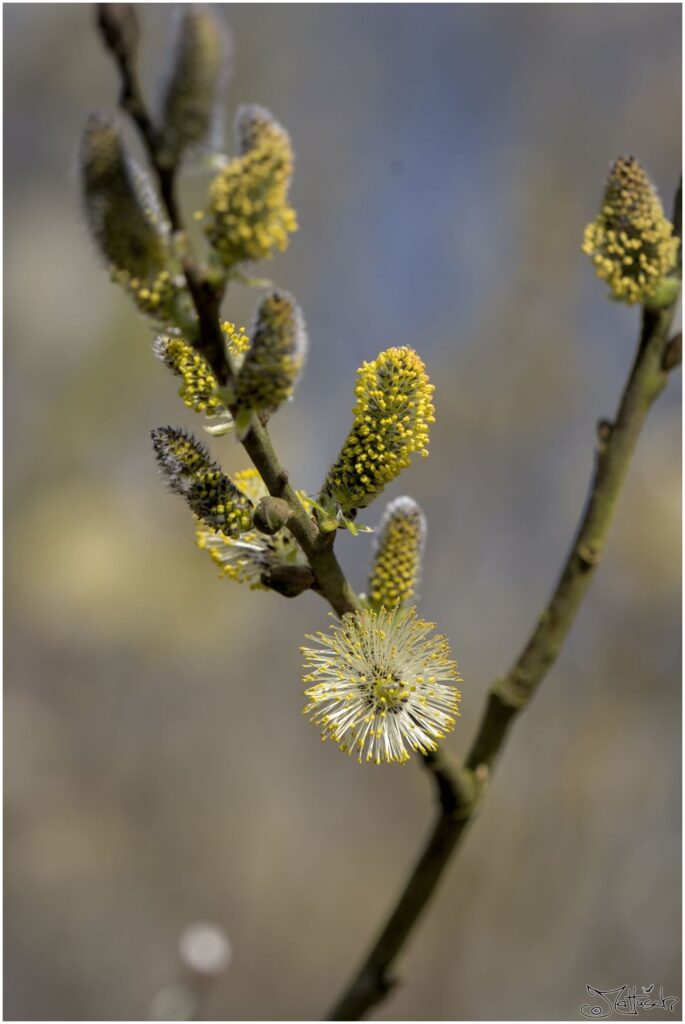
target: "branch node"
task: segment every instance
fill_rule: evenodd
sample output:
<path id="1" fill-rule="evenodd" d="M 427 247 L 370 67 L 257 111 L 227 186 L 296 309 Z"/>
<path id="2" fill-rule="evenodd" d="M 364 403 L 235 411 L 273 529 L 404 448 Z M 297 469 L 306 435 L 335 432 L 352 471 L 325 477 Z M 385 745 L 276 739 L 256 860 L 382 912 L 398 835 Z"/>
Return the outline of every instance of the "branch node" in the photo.
<path id="1" fill-rule="evenodd" d="M 506 676 L 496 680 L 491 686 L 491 699 L 500 715 L 507 719 L 522 709 L 526 704 L 531 692 L 530 684 L 521 671 L 511 673 Z M 545 617 L 543 613 L 540 622 Z"/>
<path id="2" fill-rule="evenodd" d="M 477 799 L 477 793 L 473 775 L 469 769 L 456 765 L 441 748 L 426 754 L 423 759 L 424 765 L 433 775 L 437 787 L 440 806 L 443 815 L 455 820 L 467 819 L 472 815 Z"/>
<path id="3" fill-rule="evenodd" d="M 592 546 L 590 545 L 580 545 L 577 550 L 577 554 L 583 568 L 587 570 L 594 568 L 601 561 L 601 552 Z"/>
<path id="4" fill-rule="evenodd" d="M 600 449 L 604 448 L 610 439 L 614 426 L 614 425 L 610 420 L 603 418 L 598 421 L 597 426 L 597 436 Z"/>
<path id="5" fill-rule="evenodd" d="M 662 363 L 662 368 L 666 373 L 670 372 L 680 366 L 682 361 L 682 332 L 677 332 L 669 341 L 665 350 Z"/>

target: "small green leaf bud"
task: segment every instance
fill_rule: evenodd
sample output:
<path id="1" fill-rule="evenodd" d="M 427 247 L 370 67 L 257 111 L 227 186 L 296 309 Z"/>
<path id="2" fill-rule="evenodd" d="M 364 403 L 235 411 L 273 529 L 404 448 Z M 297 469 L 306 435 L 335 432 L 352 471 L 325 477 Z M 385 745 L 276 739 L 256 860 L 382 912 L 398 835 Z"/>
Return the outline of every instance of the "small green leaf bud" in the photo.
<path id="1" fill-rule="evenodd" d="M 389 503 L 386 508 L 375 547 L 374 558 L 368 586 L 368 604 L 375 610 L 384 607 L 389 609 L 397 605 L 403 605 L 415 599 L 416 590 L 420 578 L 422 557 L 425 544 L 426 524 L 424 515 L 415 501 L 408 497 L 400 497 Z"/>
<path id="2" fill-rule="evenodd" d="M 238 407 L 272 412 L 291 397 L 305 359 L 307 348 L 307 335 L 301 310 L 291 296 L 284 292 L 274 291 L 265 297 L 259 306 L 249 348 L 246 354 L 235 385 L 236 403 Z"/>
<path id="3" fill-rule="evenodd" d="M 677 294 L 678 284 L 664 287 L 669 272 L 675 267 L 680 240 L 673 234 L 673 226 L 665 216 L 658 194 L 646 172 L 634 157 L 620 157 L 613 165 L 606 183 L 601 209 L 596 219 L 586 226 L 582 250 L 591 257 L 598 276 L 609 284 L 613 298 L 628 304 L 643 303 L 670 304 Z"/>
<path id="4" fill-rule="evenodd" d="M 177 36 L 170 73 L 163 95 L 159 157 L 163 165 L 171 167 L 176 166 L 186 151 L 206 141 L 216 126 L 222 95 L 229 74 L 232 44 L 228 28 L 211 8 L 198 4 L 185 7 L 178 21 Z"/>
<path id="5" fill-rule="evenodd" d="M 151 435 L 156 456 L 164 476 L 171 489 L 184 498 L 196 517 L 213 530 L 229 538 L 237 538 L 243 533 L 250 530 L 252 525 L 252 502 L 221 470 L 219 466 L 210 457 L 205 447 L 192 436 L 179 429 L 166 427 L 153 430 Z"/>

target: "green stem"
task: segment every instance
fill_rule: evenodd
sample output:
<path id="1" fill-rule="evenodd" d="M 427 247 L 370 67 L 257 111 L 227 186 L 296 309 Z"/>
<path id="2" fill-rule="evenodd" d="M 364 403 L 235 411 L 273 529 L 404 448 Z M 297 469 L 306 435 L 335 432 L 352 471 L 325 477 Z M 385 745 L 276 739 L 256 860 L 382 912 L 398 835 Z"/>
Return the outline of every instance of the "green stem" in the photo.
<path id="1" fill-rule="evenodd" d="M 649 409 L 667 382 L 669 363 L 669 333 L 674 311 L 673 307 L 656 312 L 643 311 L 641 336 L 637 354 L 613 424 L 601 423 L 595 469 L 586 507 L 557 586 L 524 648 L 507 674 L 491 687 L 482 719 L 463 768 L 457 772 L 438 758 L 426 759 L 426 766 L 434 777 L 441 805 L 435 824 L 393 911 L 355 977 L 331 1013 L 330 1020 L 357 1020 L 382 1001 L 395 982 L 392 966 L 430 900 L 485 795 L 486 784 L 510 728 L 556 660 L 600 560 L 624 479 L 638 438 Z"/>
<path id="2" fill-rule="evenodd" d="M 656 313 L 644 312 L 640 344 L 615 422 L 611 424 L 601 423 L 594 478 L 584 515 L 554 593 L 520 655 L 506 676 L 494 683 L 491 689 L 487 708 L 467 760 L 467 766 L 474 770 L 480 765 L 492 766 L 514 717 L 523 709 L 555 661 L 570 629 L 602 555 L 605 541 L 634 449 L 650 407 L 663 389 L 668 378 L 664 365 L 673 313 L 672 308 Z"/>

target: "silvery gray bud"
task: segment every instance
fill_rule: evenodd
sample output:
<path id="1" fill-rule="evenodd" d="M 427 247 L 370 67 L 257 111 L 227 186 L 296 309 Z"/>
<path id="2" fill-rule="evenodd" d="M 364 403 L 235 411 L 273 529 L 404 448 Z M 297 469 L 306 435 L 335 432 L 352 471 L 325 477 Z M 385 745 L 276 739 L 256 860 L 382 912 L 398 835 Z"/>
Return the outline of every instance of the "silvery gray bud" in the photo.
<path id="1" fill-rule="evenodd" d="M 98 3 L 97 8 L 97 21 L 106 45 L 117 59 L 131 61 L 135 59 L 140 35 L 137 15 L 134 4 L 118 3 Z"/>
<path id="2" fill-rule="evenodd" d="M 167 258 L 167 242 L 155 204 L 154 198 L 142 172 L 134 164 L 126 152 L 117 127 L 109 118 L 96 114 L 89 118 L 82 139 L 80 154 L 80 177 L 85 211 L 91 233 L 103 256 L 110 265 L 133 276 L 147 279 L 154 277 L 164 268 Z"/>
<path id="3" fill-rule="evenodd" d="M 205 142 L 212 133 L 221 107 L 221 100 L 230 69 L 232 44 L 228 28 L 212 9 L 203 5 L 186 6 L 179 20 L 170 74 L 163 94 L 160 135 L 160 158 L 168 166 L 176 166 L 186 151 Z"/>

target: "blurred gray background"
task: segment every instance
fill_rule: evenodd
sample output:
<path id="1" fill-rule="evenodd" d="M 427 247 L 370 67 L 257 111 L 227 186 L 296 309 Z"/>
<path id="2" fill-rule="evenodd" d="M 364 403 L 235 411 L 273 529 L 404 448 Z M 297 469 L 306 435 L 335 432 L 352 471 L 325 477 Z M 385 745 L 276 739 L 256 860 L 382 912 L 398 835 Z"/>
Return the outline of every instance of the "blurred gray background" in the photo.
<path id="1" fill-rule="evenodd" d="M 390 908 L 431 822 L 433 794 L 419 767 L 361 767 L 326 744 L 303 716 L 299 646 L 304 634 L 326 626 L 326 607 L 311 593 L 294 602 L 220 581 L 206 556 L 195 549 L 188 510 L 165 490 L 154 466 L 148 431 L 162 422 L 201 428 L 176 397 L 176 384 L 150 354 L 151 331 L 94 258 L 77 202 L 73 165 L 86 113 L 114 106 L 118 81 L 95 33 L 89 4 L 5 6 L 5 390 L 6 482 L 5 897 L 5 1018 L 140 1018 L 178 974 L 177 937 L 191 921 L 209 919 L 229 934 L 234 958 L 201 1012 L 222 1019 L 312 1019 L 325 1014 Z M 638 312 L 609 302 L 580 248 L 584 224 L 595 215 L 609 161 L 630 152 L 646 164 L 670 208 L 680 162 L 680 5 L 221 5 L 236 37 L 236 70 L 227 95 L 226 125 L 241 101 L 268 105 L 292 133 L 298 159 L 292 195 L 302 225 L 287 254 L 260 269 L 297 295 L 310 325 L 311 357 L 295 402 L 272 423 L 278 447 L 297 485 L 314 492 L 349 427 L 355 368 L 389 345 L 413 344 L 424 356 L 438 392 L 430 460 L 419 460 L 386 494 L 411 493 L 430 520 L 421 611 L 449 635 L 464 678 L 462 715 L 448 748 L 465 752 L 490 682 L 516 655 L 553 584 L 586 494 L 598 417 L 612 414 L 633 355 Z M 557 667 L 515 730 L 485 807 L 404 957 L 407 978 L 377 1014 L 386 1019 L 577 1019 L 587 986 L 650 985 L 680 997 L 680 376 L 675 373 L 640 442 L 603 564 Z M 164 68 L 171 6 L 142 6 L 144 78 L 151 97 Z M 363 588 L 372 538 L 343 536 L 339 550 L 354 583 Z M 235 285 L 223 312 L 247 324 L 259 294 Z M 201 206 L 209 177 L 191 168 L 182 191 L 187 213 Z M 240 449 L 226 438 L 212 445 L 229 471 L 245 466 Z M 364 516 L 375 525 L 382 501 Z"/>

